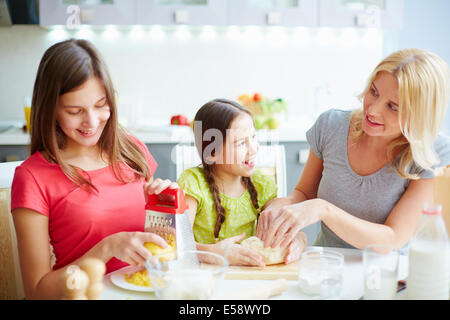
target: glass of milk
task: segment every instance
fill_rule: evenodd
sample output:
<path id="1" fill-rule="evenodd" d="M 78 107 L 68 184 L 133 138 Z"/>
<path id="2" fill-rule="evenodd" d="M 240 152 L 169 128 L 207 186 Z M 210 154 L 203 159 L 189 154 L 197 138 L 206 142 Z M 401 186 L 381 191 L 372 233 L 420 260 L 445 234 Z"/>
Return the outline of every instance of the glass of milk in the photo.
<path id="1" fill-rule="evenodd" d="M 400 253 L 398 249 L 389 246 L 378 244 L 366 246 L 363 252 L 364 280 L 364 300 L 394 300 L 397 292 L 398 269 Z"/>

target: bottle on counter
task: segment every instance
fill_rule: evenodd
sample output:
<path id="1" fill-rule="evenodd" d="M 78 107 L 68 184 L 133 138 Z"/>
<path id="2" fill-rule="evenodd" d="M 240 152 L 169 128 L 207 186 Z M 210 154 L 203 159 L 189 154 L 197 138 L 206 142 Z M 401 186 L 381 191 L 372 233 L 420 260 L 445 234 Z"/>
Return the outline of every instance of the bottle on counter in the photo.
<path id="1" fill-rule="evenodd" d="M 442 204 L 425 203 L 422 212 L 422 216 L 415 233 L 410 242 L 409 255 L 409 270 L 407 284 L 407 293 L 408 299 L 419 300 L 436 300 L 449 300 L 450 270 L 450 253 L 448 236 L 442 216 Z"/>

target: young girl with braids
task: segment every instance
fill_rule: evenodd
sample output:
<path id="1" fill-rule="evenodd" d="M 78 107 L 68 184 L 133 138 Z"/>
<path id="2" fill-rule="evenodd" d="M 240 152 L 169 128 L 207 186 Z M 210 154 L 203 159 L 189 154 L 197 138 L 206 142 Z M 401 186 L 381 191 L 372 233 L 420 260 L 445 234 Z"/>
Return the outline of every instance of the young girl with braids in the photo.
<path id="1" fill-rule="evenodd" d="M 196 145 L 202 160 L 202 166 L 191 168 L 184 171 L 178 180 L 178 184 L 185 192 L 194 234 L 199 250 L 211 251 L 225 256 L 231 265 L 244 265 L 264 267 L 262 257 L 254 251 L 237 244 L 241 241 L 255 234 L 255 227 L 259 213 L 277 194 L 277 187 L 272 178 L 255 169 L 255 160 L 258 149 L 258 144 L 252 116 L 248 110 L 232 100 L 216 99 L 205 104 L 198 111 L 194 120 L 194 129 Z M 285 263 L 289 263 L 298 259 L 306 244 L 306 236 L 303 232 L 294 240 L 288 248 L 288 253 L 285 259 Z"/>

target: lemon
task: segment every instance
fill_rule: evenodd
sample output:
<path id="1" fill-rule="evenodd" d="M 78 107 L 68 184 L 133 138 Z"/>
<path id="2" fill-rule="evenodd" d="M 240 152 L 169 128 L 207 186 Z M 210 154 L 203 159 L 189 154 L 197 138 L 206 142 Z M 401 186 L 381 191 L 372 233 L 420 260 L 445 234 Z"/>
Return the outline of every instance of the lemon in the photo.
<path id="1" fill-rule="evenodd" d="M 163 248 L 154 243 L 150 242 L 145 242 L 144 245 L 150 252 L 153 256 L 158 256 L 160 261 L 167 261 L 172 260 L 176 258 L 176 249 L 174 244 L 170 244 L 165 248 Z"/>

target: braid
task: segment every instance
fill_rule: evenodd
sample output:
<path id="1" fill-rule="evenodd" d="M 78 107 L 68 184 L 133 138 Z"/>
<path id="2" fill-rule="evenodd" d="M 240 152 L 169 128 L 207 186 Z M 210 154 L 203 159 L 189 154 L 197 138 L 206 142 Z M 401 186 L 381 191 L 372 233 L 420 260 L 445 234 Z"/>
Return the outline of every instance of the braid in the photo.
<path id="1" fill-rule="evenodd" d="M 225 210 L 223 206 L 221 204 L 220 198 L 219 191 L 214 179 L 210 166 L 206 165 L 205 164 L 204 169 L 205 177 L 209 186 L 211 192 L 213 197 L 214 203 L 214 208 L 216 212 L 216 220 L 214 232 L 214 236 L 217 238 L 220 231 L 221 226 L 225 220 Z"/>
<path id="2" fill-rule="evenodd" d="M 258 202 L 257 195 L 258 197 L 256 189 L 253 183 L 250 178 L 251 177 L 242 177 L 242 181 L 243 181 L 246 187 L 250 194 L 253 205 L 258 211 L 259 207 Z"/>

